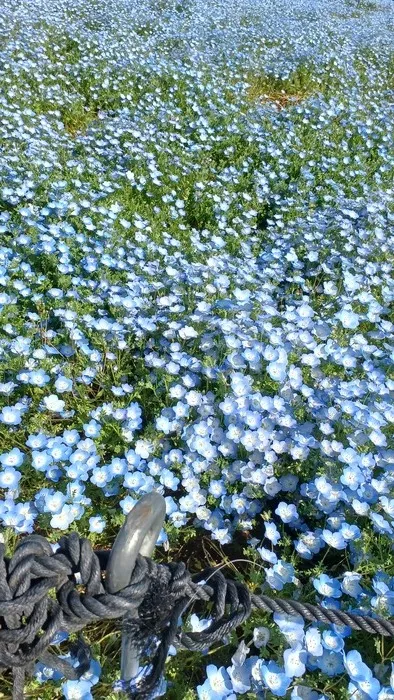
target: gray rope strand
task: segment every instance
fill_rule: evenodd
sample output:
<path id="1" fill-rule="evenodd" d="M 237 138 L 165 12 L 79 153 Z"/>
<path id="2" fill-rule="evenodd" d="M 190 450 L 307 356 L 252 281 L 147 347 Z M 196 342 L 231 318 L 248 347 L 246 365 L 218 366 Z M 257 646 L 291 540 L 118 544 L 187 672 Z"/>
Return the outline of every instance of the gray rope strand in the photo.
<path id="1" fill-rule="evenodd" d="M 136 700 L 146 700 L 161 679 L 169 648 L 172 644 L 193 651 L 202 651 L 223 640 L 249 617 L 253 610 L 302 616 L 306 621 L 332 625 L 348 626 L 352 629 L 394 638 L 394 622 L 377 616 L 358 614 L 288 599 L 274 598 L 253 593 L 242 583 L 226 579 L 220 570 L 210 569 L 192 576 L 183 563 L 156 564 L 149 558 L 138 555 L 129 585 L 115 595 L 107 592 L 105 576 L 109 552 L 94 552 L 88 540 L 72 533 L 59 539 L 59 547 L 55 552 L 45 538 L 35 535 L 26 536 L 18 545 L 11 559 L 5 558 L 4 545 L 0 545 L 0 672 L 11 669 L 14 676 L 13 700 L 22 700 L 25 676 L 32 673 L 35 661 L 39 660 L 71 679 L 79 678 L 88 668 L 91 660 L 89 648 L 81 637 L 72 652 L 80 662 L 75 669 L 48 651 L 58 631 L 78 632 L 91 623 L 101 620 L 119 619 L 141 656 L 148 661 L 146 674 L 128 688 L 129 696 Z M 179 618 L 196 600 L 199 605 L 209 604 L 212 621 L 209 627 L 200 632 L 186 632 L 178 629 Z"/>
<path id="2" fill-rule="evenodd" d="M 278 598 L 274 599 L 264 595 L 259 595 L 251 594 L 253 608 L 272 613 L 286 613 L 290 615 L 299 614 L 308 622 L 319 622 L 325 624 L 333 624 L 341 626 L 348 626 L 357 631 L 363 631 L 372 634 L 378 634 L 384 636 L 394 636 L 394 623 L 381 617 L 375 617 L 347 612 L 342 610 L 325 608 L 319 605 L 314 605 L 307 603 L 302 603 L 298 601 Z"/>

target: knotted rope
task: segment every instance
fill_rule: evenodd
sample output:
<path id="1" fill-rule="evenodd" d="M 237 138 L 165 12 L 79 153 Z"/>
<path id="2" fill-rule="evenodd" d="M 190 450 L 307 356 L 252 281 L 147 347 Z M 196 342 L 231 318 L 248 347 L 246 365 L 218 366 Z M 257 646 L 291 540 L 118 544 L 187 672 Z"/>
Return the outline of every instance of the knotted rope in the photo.
<path id="1" fill-rule="evenodd" d="M 394 623 L 379 617 L 364 616 L 335 609 L 251 593 L 244 584 L 226 579 L 219 570 L 210 569 L 192 576 L 183 563 L 156 564 L 149 558 L 138 556 L 129 585 L 116 594 L 109 593 L 106 587 L 105 572 L 110 552 L 93 551 L 89 541 L 73 533 L 61 538 L 56 552 L 45 538 L 31 534 L 20 541 L 11 559 L 5 558 L 4 545 L 0 543 L 0 672 L 12 668 L 14 679 L 13 700 L 22 700 L 25 675 L 33 671 L 35 661 L 41 660 L 49 667 L 61 671 L 66 678 L 78 678 L 89 668 L 90 656 L 88 646 L 81 640 L 75 649 L 79 662 L 77 669 L 49 652 L 48 648 L 59 631 L 76 632 L 98 620 L 121 619 L 124 627 L 140 653 L 150 657 L 148 672 L 135 684 L 130 696 L 136 700 L 146 700 L 160 680 L 170 646 L 196 651 L 201 651 L 218 642 L 246 620 L 253 609 L 302 616 L 306 621 L 349 626 L 353 629 L 386 636 L 394 636 Z M 194 600 L 210 603 L 212 623 L 202 632 L 183 632 L 178 629 L 179 617 Z"/>

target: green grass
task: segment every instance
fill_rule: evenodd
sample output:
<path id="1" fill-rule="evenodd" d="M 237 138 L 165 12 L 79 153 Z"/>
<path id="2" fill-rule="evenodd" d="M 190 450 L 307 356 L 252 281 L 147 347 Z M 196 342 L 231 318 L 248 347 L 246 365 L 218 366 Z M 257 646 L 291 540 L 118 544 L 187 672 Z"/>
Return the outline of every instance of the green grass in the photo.
<path id="1" fill-rule="evenodd" d="M 267 74 L 251 74 L 246 78 L 249 85 L 247 96 L 249 100 L 257 100 L 261 102 L 270 102 L 281 108 L 289 107 L 293 104 L 297 104 L 314 93 L 316 86 L 313 79 L 313 74 L 309 68 L 305 66 L 301 66 L 287 78 L 282 78 Z"/>

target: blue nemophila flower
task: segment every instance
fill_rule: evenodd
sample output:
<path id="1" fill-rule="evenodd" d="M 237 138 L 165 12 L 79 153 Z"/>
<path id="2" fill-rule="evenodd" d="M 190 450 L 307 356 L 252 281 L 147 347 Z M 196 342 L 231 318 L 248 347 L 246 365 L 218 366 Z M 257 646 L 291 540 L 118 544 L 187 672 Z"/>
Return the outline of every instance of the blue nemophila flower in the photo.
<path id="1" fill-rule="evenodd" d="M 357 599 L 363 594 L 363 590 L 360 584 L 362 578 L 361 574 L 353 572 L 346 572 L 343 579 L 341 583 L 342 590 L 348 595 Z"/>
<path id="2" fill-rule="evenodd" d="M 41 683 L 45 683 L 51 680 L 60 680 L 62 677 L 62 673 L 52 668 L 45 666 L 45 664 L 41 662 L 37 662 L 35 666 L 34 675 L 37 680 Z"/>
<path id="3" fill-rule="evenodd" d="M 254 677 L 263 682 L 265 687 L 269 689 L 275 696 L 280 697 L 285 696 L 291 682 L 291 678 L 287 676 L 283 668 L 282 668 L 272 661 L 265 663 L 259 659 L 254 668 L 253 673 Z"/>
<path id="4" fill-rule="evenodd" d="M 348 686 L 348 693 L 356 698 L 365 698 L 368 700 L 378 700 L 381 696 L 380 692 L 381 688 L 380 682 L 376 678 L 372 678 L 365 681 L 357 682 L 350 682 Z"/>
<path id="5" fill-rule="evenodd" d="M 272 568 L 266 571 L 266 580 L 270 587 L 277 590 L 282 590 L 285 585 L 294 581 L 294 567 L 290 564 L 283 561 L 279 559 L 273 566 Z"/>
<path id="6" fill-rule="evenodd" d="M 273 552 L 264 547 L 259 547 L 261 548 L 257 548 L 257 550 L 263 560 L 268 562 L 272 564 L 276 564 L 278 560 L 278 559 L 277 555 Z"/>
<path id="7" fill-rule="evenodd" d="M 393 534 L 393 529 L 391 525 L 382 515 L 378 513 L 372 512 L 370 518 L 374 527 L 375 531 L 381 534 Z"/>
<path id="8" fill-rule="evenodd" d="M 72 390 L 73 384 L 72 380 L 62 375 L 58 376 L 55 382 L 55 388 L 58 393 L 64 393 Z"/>
<path id="9" fill-rule="evenodd" d="M 341 550 L 346 548 L 347 544 L 342 532 L 343 531 L 337 532 L 333 532 L 329 530 L 324 529 L 321 535 L 322 538 L 327 544 L 335 549 Z"/>
<path id="10" fill-rule="evenodd" d="M 3 407 L 0 413 L 0 422 L 11 426 L 15 426 L 20 424 L 22 420 L 21 413 L 21 408 L 16 406 L 7 406 Z"/>
<path id="11" fill-rule="evenodd" d="M 259 649 L 267 645 L 270 638 L 270 632 L 268 628 L 264 627 L 255 627 L 253 631 L 253 643 L 255 647 Z"/>
<path id="12" fill-rule="evenodd" d="M 86 436 L 91 438 L 95 438 L 96 437 L 100 434 L 102 427 L 97 421 L 93 420 L 92 420 L 88 423 L 83 425 L 83 428 Z"/>
<path id="13" fill-rule="evenodd" d="M 361 536 L 361 532 L 360 528 L 356 525 L 351 525 L 345 522 L 341 524 L 340 533 L 346 542 L 350 542 L 356 540 L 358 540 Z"/>
<path id="14" fill-rule="evenodd" d="M 106 522 L 104 518 L 100 516 L 93 516 L 89 518 L 89 531 L 95 533 L 102 533 L 106 526 Z"/>
<path id="15" fill-rule="evenodd" d="M 66 700 L 92 700 L 93 696 L 91 692 L 92 685 L 89 681 L 80 679 L 81 680 L 69 680 L 62 684 L 62 689 L 63 695 Z"/>
<path id="16" fill-rule="evenodd" d="M 352 490 L 356 490 L 363 483 L 365 478 L 360 468 L 356 465 L 352 465 L 344 469 L 342 475 L 340 479 L 342 483 Z"/>
<path id="17" fill-rule="evenodd" d="M 10 467 L 19 468 L 22 464 L 24 460 L 25 455 L 20 449 L 16 447 L 7 453 L 0 454 L 0 461 L 3 467 Z"/>
<path id="18" fill-rule="evenodd" d="M 275 511 L 275 512 L 280 518 L 284 523 L 292 523 L 298 520 L 298 514 L 296 506 L 293 504 L 288 504 L 284 502 L 280 502 Z"/>
<path id="19" fill-rule="evenodd" d="M 322 637 L 322 643 L 324 648 L 330 651 L 338 652 L 343 650 L 344 646 L 344 641 L 342 637 L 338 635 L 334 632 L 330 630 L 324 630 Z"/>
<path id="20" fill-rule="evenodd" d="M 100 679 L 101 673 L 101 665 L 99 661 L 95 659 L 92 659 L 89 667 L 87 671 L 82 675 L 80 680 L 88 681 L 92 685 L 96 685 Z"/>
<path id="21" fill-rule="evenodd" d="M 319 630 L 313 627 L 312 627 L 306 631 L 305 636 L 305 645 L 308 653 L 315 657 L 321 656 L 323 653 L 323 648 L 321 634 Z"/>
<path id="22" fill-rule="evenodd" d="M 313 580 L 313 586 L 319 593 L 325 597 L 335 598 L 339 598 L 342 594 L 340 582 L 332 578 L 325 574 L 321 574 L 321 575 Z"/>
<path id="23" fill-rule="evenodd" d="M 267 372 L 272 379 L 277 382 L 282 383 L 285 381 L 287 374 L 287 363 L 278 361 L 276 362 L 270 362 L 267 367 Z"/>
<path id="24" fill-rule="evenodd" d="M 353 330 L 357 328 L 359 324 L 359 315 L 353 312 L 350 305 L 346 305 L 337 315 L 338 320 L 339 320 L 344 328 Z"/>
<path id="25" fill-rule="evenodd" d="M 71 446 L 75 445 L 78 441 L 80 437 L 78 431 L 74 429 L 70 430 L 65 430 L 62 437 L 63 441 L 68 445 Z"/>
<path id="26" fill-rule="evenodd" d="M 318 692 L 307 686 L 301 685 L 296 685 L 293 689 L 291 693 L 291 700 L 324 700 L 324 696 L 323 696 Z"/>
<path id="27" fill-rule="evenodd" d="M 5 466 L 0 472 L 0 488 L 12 490 L 16 489 L 22 476 L 21 473 L 12 467 Z"/>
<path id="28" fill-rule="evenodd" d="M 224 667 L 218 668 L 212 664 L 206 667 L 207 679 L 203 685 L 197 687 L 197 693 L 200 700 L 217 700 L 227 698 L 231 695 L 233 690 L 230 677 Z"/>
<path id="29" fill-rule="evenodd" d="M 60 511 L 52 516 L 50 523 L 52 528 L 64 530 L 67 530 L 75 518 L 72 505 L 65 503 L 62 507 Z"/>
<path id="30" fill-rule="evenodd" d="M 324 673 L 328 676 L 331 677 L 341 674 L 344 670 L 343 658 L 342 654 L 324 649 L 323 654 L 316 659 L 316 666 Z"/>
<path id="31" fill-rule="evenodd" d="M 352 650 L 344 655 L 344 664 L 347 672 L 349 676 L 352 680 L 356 682 L 368 680 L 372 678 L 372 672 L 369 668 L 363 661 L 360 653 L 356 650 Z"/>
<path id="32" fill-rule="evenodd" d="M 192 614 L 189 620 L 192 632 L 199 632 L 208 628 L 212 622 L 212 619 L 200 619 L 196 614 Z"/>
<path id="33" fill-rule="evenodd" d="M 295 676 L 298 677 L 304 675 L 306 668 L 305 664 L 307 660 L 307 652 L 299 642 L 297 645 L 285 650 L 283 655 L 284 661 L 285 672 L 287 676 L 291 678 Z"/>
<path id="34" fill-rule="evenodd" d="M 0 393 L 6 396 L 10 396 L 13 392 L 17 385 L 16 383 L 11 381 L 11 382 L 0 383 Z"/>
<path id="35" fill-rule="evenodd" d="M 232 687 L 235 693 L 244 693 L 248 692 L 251 688 L 251 670 L 253 662 L 253 658 L 245 660 L 242 664 L 234 664 L 230 667 L 227 670 L 232 683 Z"/>
<path id="36" fill-rule="evenodd" d="M 275 545 L 278 543 L 281 538 L 280 534 L 277 528 L 273 522 L 266 522 L 268 523 L 264 523 L 265 529 L 265 537 L 268 539 Z"/>
<path id="37" fill-rule="evenodd" d="M 44 508 L 45 512 L 50 512 L 54 514 L 58 513 L 61 511 L 67 500 L 67 496 L 61 492 L 50 489 L 45 493 L 44 498 Z"/>
<path id="38" fill-rule="evenodd" d="M 298 643 L 303 643 L 304 639 L 304 631 L 305 621 L 299 616 L 290 616 L 280 613 L 274 613 L 273 619 L 278 626 L 281 632 L 285 637 L 288 643 L 293 647 L 297 646 Z"/>
<path id="39" fill-rule="evenodd" d="M 52 394 L 43 398 L 43 406 L 49 411 L 59 413 L 63 411 L 65 406 L 65 402 L 57 397 L 58 396 L 54 394 Z"/>
<path id="40" fill-rule="evenodd" d="M 33 370 L 28 373 L 28 382 L 34 386 L 41 387 L 45 386 L 50 380 L 50 376 L 43 370 Z"/>

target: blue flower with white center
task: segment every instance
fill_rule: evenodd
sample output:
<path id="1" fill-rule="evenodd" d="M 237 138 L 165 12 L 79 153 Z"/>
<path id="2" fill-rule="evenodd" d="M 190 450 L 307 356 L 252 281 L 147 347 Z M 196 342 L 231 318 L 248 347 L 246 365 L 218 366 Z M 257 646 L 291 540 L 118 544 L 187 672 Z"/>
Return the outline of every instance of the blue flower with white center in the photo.
<path id="1" fill-rule="evenodd" d="M 362 575 L 355 572 L 346 572 L 341 583 L 341 587 L 344 593 L 353 597 L 357 599 L 363 594 L 363 590 L 359 582 L 362 580 Z"/>
<path id="2" fill-rule="evenodd" d="M 284 502 L 280 502 L 275 511 L 275 512 L 280 518 L 283 522 L 288 524 L 293 523 L 298 520 L 298 514 L 296 506 L 293 504 L 288 504 Z"/>
<path id="3" fill-rule="evenodd" d="M 322 700 L 323 696 L 320 695 L 318 691 L 316 691 L 311 688 L 307 686 L 301 685 L 296 685 L 293 689 L 291 695 L 291 700 Z"/>
<path id="4" fill-rule="evenodd" d="M 283 655 L 285 672 L 288 677 L 298 677 L 303 676 L 306 670 L 307 652 L 299 642 L 297 645 L 285 650 Z"/>
<path id="5" fill-rule="evenodd" d="M 228 673 L 232 684 L 232 688 L 235 693 L 244 693 L 248 692 L 251 688 L 251 668 L 253 663 L 253 659 L 247 659 L 241 664 L 234 664 L 230 667 L 226 669 Z"/>
<path id="6" fill-rule="evenodd" d="M 289 616 L 283 613 L 274 613 L 273 619 L 278 626 L 281 632 L 285 637 L 287 642 L 293 647 L 297 646 L 299 642 L 302 644 L 304 640 L 304 631 L 305 621 L 299 616 Z"/>
<path id="7" fill-rule="evenodd" d="M 372 678 L 365 681 L 357 682 L 350 682 L 348 686 L 348 692 L 350 696 L 356 698 L 356 700 L 380 700 L 381 696 L 380 689 L 381 691 L 381 686 L 378 680 L 374 678 Z"/>
<path id="8" fill-rule="evenodd" d="M 206 680 L 202 685 L 198 685 L 196 689 L 197 691 L 197 695 L 199 700 L 222 700 L 230 695 L 225 695 L 212 689 L 209 679 Z"/>
<path id="9" fill-rule="evenodd" d="M 3 467 L 12 467 L 17 468 L 21 466 L 24 460 L 25 454 L 17 447 L 6 453 L 2 453 L 0 456 L 0 462 Z"/>
<path id="10" fill-rule="evenodd" d="M 101 467 L 94 467 L 90 476 L 90 481 L 97 486 L 102 488 L 107 485 L 107 483 L 111 480 L 112 476 L 110 470 L 109 465 L 104 465 Z"/>
<path id="11" fill-rule="evenodd" d="M 17 385 L 16 383 L 11 381 L 12 382 L 0 383 L 0 394 L 2 394 L 6 396 L 10 396 L 13 392 Z"/>
<path id="12" fill-rule="evenodd" d="M 360 528 L 356 525 L 351 525 L 347 523 L 343 523 L 340 529 L 340 533 L 346 542 L 357 540 L 361 537 L 361 533 Z"/>
<path id="13" fill-rule="evenodd" d="M 267 366 L 266 370 L 269 376 L 275 381 L 280 383 L 284 382 L 287 376 L 287 364 L 278 360 L 277 362 L 270 362 Z"/>
<path id="14" fill-rule="evenodd" d="M 76 444 L 80 438 L 79 434 L 77 430 L 73 429 L 74 430 L 68 430 L 64 431 L 63 435 L 63 439 L 66 444 L 70 446 L 72 446 Z"/>
<path id="15" fill-rule="evenodd" d="M 88 680 L 69 680 L 62 684 L 62 688 L 63 696 L 66 700 L 93 700 L 93 696 L 91 692 L 92 685 Z"/>
<path id="16" fill-rule="evenodd" d="M 340 583 L 336 579 L 332 578 L 325 574 L 322 574 L 318 577 L 313 579 L 313 585 L 319 594 L 325 597 L 336 598 L 340 598 L 342 594 L 341 587 Z"/>
<path id="17" fill-rule="evenodd" d="M 285 696 L 291 682 L 291 678 L 287 676 L 283 669 L 274 662 L 270 661 L 267 663 L 261 662 L 261 664 L 258 668 L 261 679 L 266 687 L 277 697 L 281 697 Z"/>
<path id="18" fill-rule="evenodd" d="M 359 467 L 353 465 L 344 469 L 340 479 L 343 484 L 349 488 L 354 491 L 358 489 L 360 485 L 362 485 L 365 480 L 365 477 Z"/>
<path id="19" fill-rule="evenodd" d="M 209 688 L 213 694 L 211 697 L 215 700 L 220 697 L 222 699 L 227 697 L 231 694 L 233 689 L 230 677 L 224 667 L 218 668 L 212 664 L 207 666 L 206 670 L 207 676 L 207 680 L 204 686 L 198 686 L 197 691 L 198 695 L 201 700 L 204 700 L 204 692 Z"/>
<path id="20" fill-rule="evenodd" d="M 253 631 L 253 643 L 256 648 L 259 649 L 266 646 L 268 644 L 270 637 L 270 632 L 268 628 L 264 627 L 255 627 Z"/>
<path id="21" fill-rule="evenodd" d="M 288 583 L 294 582 L 294 566 L 280 559 L 273 565 L 272 569 L 267 571 L 267 581 L 270 585 L 278 590 L 282 590 L 283 586 Z"/>
<path id="22" fill-rule="evenodd" d="M 61 680 L 62 676 L 61 672 L 47 666 L 43 662 L 39 662 L 35 664 L 34 675 L 36 679 L 37 679 L 39 683 L 45 683 L 49 680 Z"/>
<path id="23" fill-rule="evenodd" d="M 42 387 L 46 385 L 50 380 L 50 376 L 43 370 L 34 370 L 29 372 L 28 381 L 32 386 Z"/>
<path id="24" fill-rule="evenodd" d="M 361 654 L 356 650 L 352 650 L 344 655 L 344 665 L 347 672 L 349 676 L 352 680 L 356 682 L 368 680 L 372 678 L 372 672 L 370 668 L 363 662 Z"/>
<path id="25" fill-rule="evenodd" d="M 3 407 L 0 413 L 0 422 L 11 426 L 15 426 L 20 424 L 22 420 L 21 413 L 21 409 L 14 406 L 7 406 Z"/>
<path id="26" fill-rule="evenodd" d="M 55 388 L 58 393 L 63 393 L 72 391 L 73 385 L 73 383 L 71 379 L 66 377 L 62 375 L 58 376 L 55 382 Z"/>
<path id="27" fill-rule="evenodd" d="M 200 632 L 208 628 L 212 622 L 212 619 L 200 619 L 196 614 L 192 614 L 189 621 L 190 623 L 192 633 L 193 632 Z"/>
<path id="28" fill-rule="evenodd" d="M 67 496 L 62 493 L 58 491 L 52 491 L 45 494 L 44 499 L 44 507 L 45 511 L 54 514 L 58 513 L 61 511 L 67 500 Z"/>
<path id="29" fill-rule="evenodd" d="M 370 516 L 375 531 L 381 534 L 393 534 L 393 528 L 389 523 L 382 515 L 378 513 L 372 512 Z"/>
<path id="30" fill-rule="evenodd" d="M 73 507 L 69 504 L 65 503 L 62 507 L 60 511 L 52 516 L 50 523 L 52 528 L 63 530 L 67 530 L 75 518 L 73 511 Z"/>
<path id="31" fill-rule="evenodd" d="M 0 472 L 0 488 L 11 490 L 15 490 L 18 486 L 20 480 L 22 476 L 21 473 L 12 467 L 4 467 Z"/>
<path id="32" fill-rule="evenodd" d="M 342 654 L 324 649 L 323 654 L 316 659 L 316 664 L 319 669 L 328 676 L 332 677 L 343 673 L 344 669 Z"/>
<path id="33" fill-rule="evenodd" d="M 64 411 L 65 403 L 63 400 L 59 399 L 57 395 L 52 394 L 43 398 L 43 406 L 49 411 L 57 413 Z"/>
<path id="34" fill-rule="evenodd" d="M 333 532 L 329 530 L 324 529 L 321 536 L 324 541 L 328 545 L 334 548 L 334 549 L 341 550 L 346 548 L 347 544 L 342 531 L 338 532 Z"/>
<path id="35" fill-rule="evenodd" d="M 305 646 L 309 654 L 310 654 L 314 657 L 322 656 L 323 652 L 323 648 L 321 634 L 319 630 L 313 627 L 305 631 Z"/>
<path id="36" fill-rule="evenodd" d="M 278 560 L 278 559 L 277 555 L 273 552 L 263 547 L 259 548 L 257 548 L 257 550 L 264 561 L 266 561 L 272 564 L 276 564 Z"/>
<path id="37" fill-rule="evenodd" d="M 322 643 L 324 648 L 331 651 L 339 652 L 343 650 L 344 646 L 344 642 L 342 638 L 334 632 L 330 630 L 324 630 L 322 637 Z"/>
<path id="38" fill-rule="evenodd" d="M 97 421 L 93 420 L 92 420 L 88 423 L 83 425 L 83 428 L 86 436 L 92 438 L 98 437 L 102 429 L 102 426 Z"/>
<path id="39" fill-rule="evenodd" d="M 89 531 L 93 533 L 97 533 L 101 534 L 104 530 L 106 526 L 106 523 L 105 519 L 101 516 L 93 516 L 89 518 Z"/>
<path id="40" fill-rule="evenodd" d="M 349 305 L 346 305 L 337 315 L 338 320 L 339 320 L 344 328 L 353 330 L 357 328 L 359 324 L 360 318 L 358 314 L 354 313 Z"/>
<path id="41" fill-rule="evenodd" d="M 273 522 L 266 522 L 265 524 L 264 522 L 265 532 L 265 537 L 271 541 L 273 545 L 277 544 L 281 538 L 280 534 L 276 526 Z"/>

